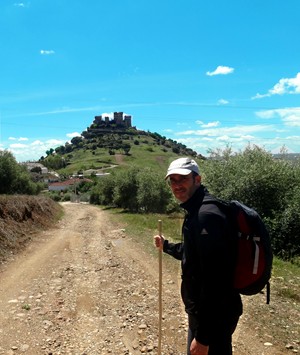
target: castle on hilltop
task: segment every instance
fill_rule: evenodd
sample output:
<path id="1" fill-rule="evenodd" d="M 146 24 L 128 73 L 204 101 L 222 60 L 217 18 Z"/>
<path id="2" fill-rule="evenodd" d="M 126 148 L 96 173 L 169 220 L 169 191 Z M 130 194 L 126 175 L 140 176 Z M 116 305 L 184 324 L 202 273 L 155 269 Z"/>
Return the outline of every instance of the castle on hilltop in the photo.
<path id="1" fill-rule="evenodd" d="M 102 115 L 98 116 L 95 116 L 93 123 L 93 126 L 97 128 L 102 128 L 115 126 L 117 128 L 122 128 L 126 129 L 132 127 L 132 117 L 129 115 L 124 115 L 123 112 L 114 112 L 113 117 L 111 120 L 109 116 L 102 117 Z"/>
<path id="2" fill-rule="evenodd" d="M 85 138 L 89 138 L 96 137 L 103 134 L 112 133 L 117 133 L 124 134 L 125 132 L 128 134 L 132 134 L 132 131 L 136 131 L 136 127 L 132 126 L 132 115 L 127 115 L 122 112 L 113 112 L 113 118 L 106 116 L 99 115 L 94 117 L 93 123 L 87 129 L 87 130 L 82 132 L 82 136 Z"/>

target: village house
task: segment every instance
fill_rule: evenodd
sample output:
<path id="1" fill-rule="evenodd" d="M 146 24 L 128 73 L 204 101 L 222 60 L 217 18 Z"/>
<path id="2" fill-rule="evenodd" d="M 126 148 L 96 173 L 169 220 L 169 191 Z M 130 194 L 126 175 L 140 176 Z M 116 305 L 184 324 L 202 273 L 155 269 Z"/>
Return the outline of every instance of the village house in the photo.
<path id="1" fill-rule="evenodd" d="M 48 190 L 51 191 L 64 191 L 70 188 L 76 188 L 76 184 L 77 184 L 81 182 L 92 182 L 92 180 L 84 178 L 74 178 L 67 180 L 58 182 L 50 183 L 48 186 Z"/>

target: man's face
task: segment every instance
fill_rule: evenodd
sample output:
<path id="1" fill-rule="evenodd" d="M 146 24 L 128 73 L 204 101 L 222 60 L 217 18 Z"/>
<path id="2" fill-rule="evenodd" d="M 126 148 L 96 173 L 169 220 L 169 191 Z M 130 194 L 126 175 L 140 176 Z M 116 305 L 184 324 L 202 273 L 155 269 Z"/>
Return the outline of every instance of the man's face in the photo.
<path id="1" fill-rule="evenodd" d="M 169 176 L 168 180 L 172 191 L 175 197 L 182 203 L 187 201 L 195 192 L 200 185 L 201 183 L 201 177 L 199 176 L 195 176 L 195 178 L 191 172 L 189 175 L 185 175 L 173 174 Z"/>

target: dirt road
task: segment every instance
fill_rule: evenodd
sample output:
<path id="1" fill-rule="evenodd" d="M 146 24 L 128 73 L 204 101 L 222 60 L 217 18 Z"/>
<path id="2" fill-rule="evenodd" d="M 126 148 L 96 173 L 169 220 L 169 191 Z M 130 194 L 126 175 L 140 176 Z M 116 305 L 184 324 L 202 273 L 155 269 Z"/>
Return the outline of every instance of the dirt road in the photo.
<path id="1" fill-rule="evenodd" d="M 129 354 L 157 354 L 158 334 L 158 267 L 156 258 L 150 256 L 130 239 L 121 226 L 113 225 L 107 213 L 94 206 L 64 203 L 65 215 L 57 228 L 43 232 L 20 254 L 3 266 L 0 273 L 1 280 L 0 291 L 0 354 L 55 354 L 95 355 L 104 354 L 124 355 Z M 164 275 L 163 298 L 163 325 L 162 354 L 185 354 L 186 322 L 179 296 L 178 283 L 178 269 Z M 280 354 L 274 348 L 270 350 L 258 342 L 253 332 L 245 328 L 245 324 L 242 320 L 235 336 L 235 354 L 242 355 Z"/>

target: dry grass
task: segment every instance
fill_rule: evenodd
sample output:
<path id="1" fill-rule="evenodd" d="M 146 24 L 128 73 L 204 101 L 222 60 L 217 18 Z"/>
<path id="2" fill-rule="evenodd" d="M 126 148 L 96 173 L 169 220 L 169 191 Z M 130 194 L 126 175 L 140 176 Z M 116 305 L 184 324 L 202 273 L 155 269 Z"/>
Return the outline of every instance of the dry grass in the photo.
<path id="1" fill-rule="evenodd" d="M 0 195 L 0 262 L 2 262 L 10 255 L 16 252 L 31 239 L 34 233 L 50 226 L 58 219 L 62 212 L 60 206 L 52 200 L 44 196 L 34 196 L 16 195 L 12 196 L 4 195 Z"/>

